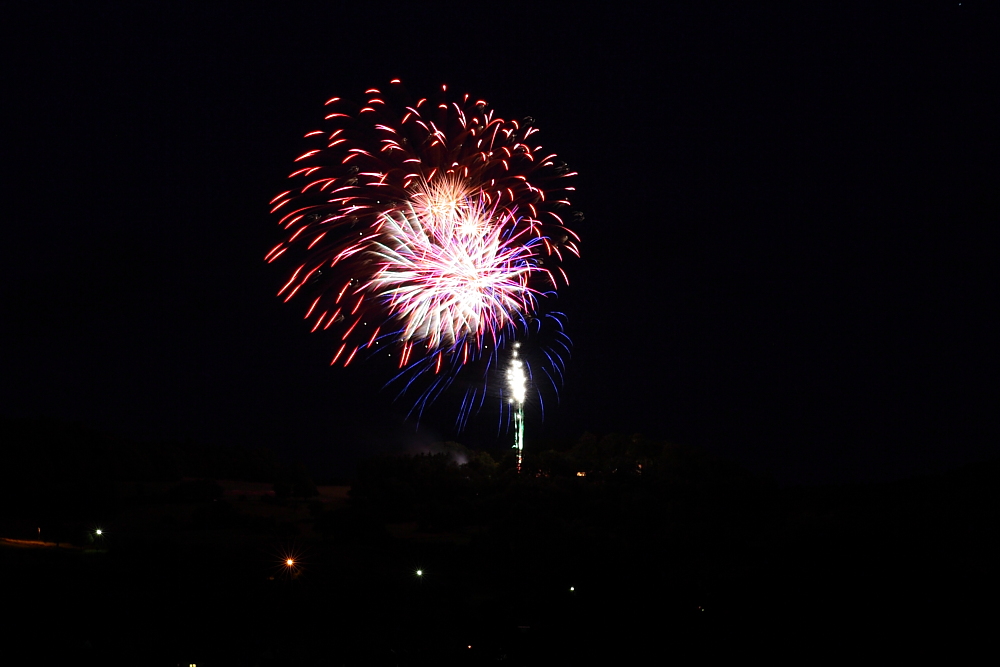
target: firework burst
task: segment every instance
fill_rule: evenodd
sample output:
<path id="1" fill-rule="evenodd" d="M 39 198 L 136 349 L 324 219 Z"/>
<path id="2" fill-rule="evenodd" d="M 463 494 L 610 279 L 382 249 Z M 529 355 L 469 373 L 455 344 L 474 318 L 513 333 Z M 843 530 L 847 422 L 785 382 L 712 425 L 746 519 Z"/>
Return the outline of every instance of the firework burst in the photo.
<path id="1" fill-rule="evenodd" d="M 286 300 L 303 295 L 312 330 L 334 329 L 338 336 L 331 363 L 347 365 L 364 351 L 394 357 L 406 391 L 420 377 L 437 376 L 422 383 L 417 406 L 426 406 L 466 368 L 477 364 L 482 378 L 506 343 L 530 333 L 529 323 L 545 317 L 539 303 L 568 281 L 560 263 L 566 253 L 578 256 L 578 238 L 567 226 L 560 209 L 568 208 L 572 171 L 537 145 L 532 118 L 520 122 L 496 117 L 485 102 L 465 95 L 451 100 L 444 85 L 436 101 L 425 98 L 409 104 L 398 81 L 393 81 L 387 94 L 369 88 L 364 105 L 352 105 L 336 97 L 327 102 L 326 128 L 305 134 L 316 146 L 296 159 L 297 167 L 290 177 L 298 184 L 271 201 L 286 237 L 266 255 L 266 262 L 294 258 L 295 268 L 278 293 Z"/>

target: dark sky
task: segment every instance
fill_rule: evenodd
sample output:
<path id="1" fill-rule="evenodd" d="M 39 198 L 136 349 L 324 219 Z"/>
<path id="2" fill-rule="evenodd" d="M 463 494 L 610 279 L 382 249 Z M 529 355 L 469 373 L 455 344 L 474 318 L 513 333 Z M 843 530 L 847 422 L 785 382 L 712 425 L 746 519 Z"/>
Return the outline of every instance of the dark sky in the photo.
<path id="1" fill-rule="evenodd" d="M 997 10 L 985 2 L 833 4 L 798 3 L 793 10 L 703 3 L 646 11 L 622 2 L 592 12 L 537 2 L 454 5 L 359 3 L 189 5 L 147 2 L 38 5 L 4 17 L 4 112 L 1 416 L 72 420 L 139 437 L 269 446 L 327 472 L 345 469 L 358 456 L 444 439 L 497 448 L 495 413 L 486 409 L 468 432 L 453 434 L 451 413 L 431 412 L 417 431 L 371 367 L 329 368 L 333 338 L 309 334 L 300 307 L 274 298 L 288 267 L 266 266 L 261 258 L 279 237 L 267 210 L 330 96 L 357 96 L 398 76 L 415 95 L 443 84 L 489 100 L 500 116 L 537 118 L 540 141 L 576 169 L 583 259 L 568 266 L 572 282 L 560 298 L 575 346 L 560 404 L 529 424 L 529 439 L 571 442 L 585 430 L 635 432 L 706 447 L 792 482 L 887 479 L 994 457 L 998 440 L 997 284 L 991 271 L 998 249 L 1000 122 Z"/>

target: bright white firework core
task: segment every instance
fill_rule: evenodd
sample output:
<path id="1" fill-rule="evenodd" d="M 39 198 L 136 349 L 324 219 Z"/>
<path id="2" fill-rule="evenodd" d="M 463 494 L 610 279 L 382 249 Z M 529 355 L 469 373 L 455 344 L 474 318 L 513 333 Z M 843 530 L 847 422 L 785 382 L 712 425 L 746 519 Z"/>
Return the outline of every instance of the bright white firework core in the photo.
<path id="1" fill-rule="evenodd" d="M 478 337 L 505 326 L 515 314 L 531 311 L 535 294 L 527 285 L 529 274 L 535 270 L 534 244 L 510 236 L 511 214 L 496 215 L 485 206 L 480 197 L 469 197 L 453 181 L 443 181 L 441 188 L 425 190 L 416 204 L 384 214 L 380 224 L 381 240 L 374 244 L 379 269 L 367 285 L 388 303 L 390 312 L 404 323 L 402 339 L 426 342 L 431 349 L 454 344 L 467 335 Z"/>

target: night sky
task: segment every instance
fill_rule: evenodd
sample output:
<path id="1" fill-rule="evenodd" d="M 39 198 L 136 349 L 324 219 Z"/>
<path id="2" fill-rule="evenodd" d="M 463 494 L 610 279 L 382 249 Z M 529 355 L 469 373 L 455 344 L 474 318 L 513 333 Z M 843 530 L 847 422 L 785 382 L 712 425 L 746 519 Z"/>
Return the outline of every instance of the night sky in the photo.
<path id="1" fill-rule="evenodd" d="M 572 282 L 559 298 L 575 345 L 560 403 L 548 402 L 545 423 L 530 415 L 527 443 L 570 444 L 584 431 L 637 433 L 707 448 L 786 482 L 889 480 L 996 457 L 998 435 L 997 283 L 991 270 L 998 250 L 1000 113 L 997 9 L 986 2 L 873 3 L 762 9 L 740 2 L 645 10 L 625 2 L 597 12 L 533 2 L 444 5 L 321 2 L 313 7 L 99 2 L 22 8 L 4 17 L 4 189 L 0 334 L 0 417 L 71 421 L 142 439 L 267 446 L 323 475 L 345 474 L 360 455 L 407 451 L 443 439 L 500 452 L 511 436 L 497 437 L 496 411 L 486 408 L 466 433 L 454 433 L 454 414 L 432 410 L 417 428 L 372 365 L 329 368 L 335 338 L 307 332 L 302 303 L 283 304 L 275 295 L 291 267 L 262 262 L 280 236 L 268 208 L 332 96 L 354 97 L 397 76 L 415 96 L 441 85 L 487 99 L 501 117 L 536 117 L 540 142 L 575 169 L 583 258 L 566 264 Z"/>

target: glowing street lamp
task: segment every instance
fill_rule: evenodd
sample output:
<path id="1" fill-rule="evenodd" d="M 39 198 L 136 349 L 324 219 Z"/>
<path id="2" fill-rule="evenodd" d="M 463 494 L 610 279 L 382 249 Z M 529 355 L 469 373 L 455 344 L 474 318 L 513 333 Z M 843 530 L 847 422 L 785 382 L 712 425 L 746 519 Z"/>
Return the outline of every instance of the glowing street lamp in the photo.
<path id="1" fill-rule="evenodd" d="M 276 577 L 280 577 L 289 581 L 294 581 L 302 574 L 304 561 L 300 552 L 290 549 L 286 549 L 275 554 L 276 558 L 273 567 L 273 573 L 272 580 Z"/>

